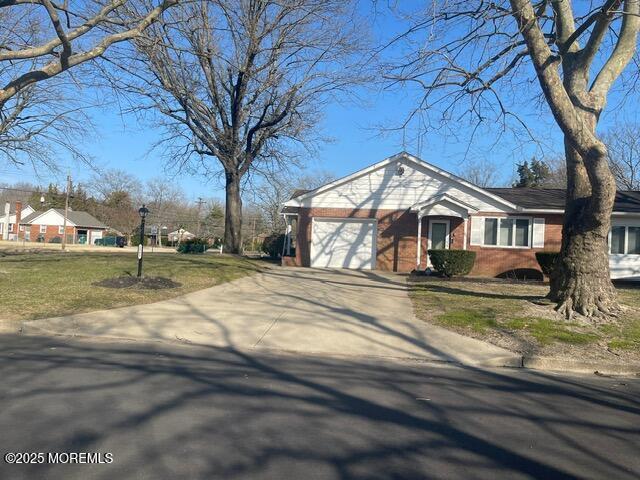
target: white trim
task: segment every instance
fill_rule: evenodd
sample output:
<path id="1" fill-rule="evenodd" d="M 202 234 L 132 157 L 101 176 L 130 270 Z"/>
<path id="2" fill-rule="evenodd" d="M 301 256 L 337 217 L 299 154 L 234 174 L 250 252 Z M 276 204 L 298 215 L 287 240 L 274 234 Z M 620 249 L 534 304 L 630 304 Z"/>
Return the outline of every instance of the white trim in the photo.
<path id="1" fill-rule="evenodd" d="M 403 160 L 407 162 L 412 162 L 420 166 L 438 174 L 453 182 L 473 190 L 503 205 L 515 210 L 519 210 L 521 208 L 499 196 L 485 190 L 465 180 L 435 166 L 406 152 L 400 152 L 381 161 L 358 171 L 322 186 L 284 202 L 283 206 L 301 206 L 301 201 L 319 194 L 339 185 L 343 184 L 362 176 L 396 161 Z"/>
<path id="2" fill-rule="evenodd" d="M 463 221 L 463 250 L 467 250 L 467 228 L 468 218 L 464 218 Z"/>
<path id="3" fill-rule="evenodd" d="M 417 244 L 416 265 L 416 269 L 419 271 L 421 267 L 421 248 L 422 226 L 422 222 L 423 218 L 418 212 L 417 219 L 418 217 L 418 222 L 417 228 L 418 226 L 417 235 Z"/>
<path id="4" fill-rule="evenodd" d="M 417 203 L 410 207 L 410 211 L 418 212 L 424 210 L 428 207 L 445 202 L 451 203 L 467 211 L 467 213 L 474 213 L 479 211 L 479 209 L 469 204 L 451 197 L 447 194 L 440 194 L 425 200 Z"/>

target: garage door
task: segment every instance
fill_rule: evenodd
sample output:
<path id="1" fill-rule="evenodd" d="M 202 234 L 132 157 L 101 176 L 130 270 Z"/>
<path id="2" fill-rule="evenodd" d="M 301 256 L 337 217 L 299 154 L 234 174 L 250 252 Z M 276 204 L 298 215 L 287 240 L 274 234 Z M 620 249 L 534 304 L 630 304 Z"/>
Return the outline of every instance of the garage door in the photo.
<path id="1" fill-rule="evenodd" d="M 331 268 L 373 269 L 375 265 L 376 248 L 375 244 L 376 232 L 376 220 L 331 220 L 314 218 L 312 228 L 311 267 Z"/>

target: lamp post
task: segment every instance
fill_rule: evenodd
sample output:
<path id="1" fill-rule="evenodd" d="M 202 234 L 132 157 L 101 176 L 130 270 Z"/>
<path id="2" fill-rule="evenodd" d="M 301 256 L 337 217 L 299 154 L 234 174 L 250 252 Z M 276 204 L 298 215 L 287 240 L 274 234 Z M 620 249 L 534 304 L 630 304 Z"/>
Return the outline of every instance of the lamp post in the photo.
<path id="1" fill-rule="evenodd" d="M 140 233 L 140 241 L 138 247 L 138 268 L 137 277 L 140 278 L 142 277 L 142 271 L 143 251 L 144 237 L 145 219 L 149 211 L 144 204 L 138 211 L 141 218 Z"/>

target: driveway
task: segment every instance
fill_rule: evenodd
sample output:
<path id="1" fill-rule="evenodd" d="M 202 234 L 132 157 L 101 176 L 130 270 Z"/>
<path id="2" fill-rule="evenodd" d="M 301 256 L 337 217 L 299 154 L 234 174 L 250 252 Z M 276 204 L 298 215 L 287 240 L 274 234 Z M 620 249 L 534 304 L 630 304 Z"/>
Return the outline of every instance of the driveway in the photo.
<path id="1" fill-rule="evenodd" d="M 158 341 L 175 341 L 241 350 L 259 350 L 368 357 L 386 357 L 435 361 L 452 361 L 475 365 L 496 366 L 518 364 L 519 356 L 505 350 L 420 321 L 414 317 L 404 276 L 369 271 L 274 268 L 266 272 L 162 302 L 64 317 L 25 322 L 22 330 L 27 334 L 49 333 Z"/>

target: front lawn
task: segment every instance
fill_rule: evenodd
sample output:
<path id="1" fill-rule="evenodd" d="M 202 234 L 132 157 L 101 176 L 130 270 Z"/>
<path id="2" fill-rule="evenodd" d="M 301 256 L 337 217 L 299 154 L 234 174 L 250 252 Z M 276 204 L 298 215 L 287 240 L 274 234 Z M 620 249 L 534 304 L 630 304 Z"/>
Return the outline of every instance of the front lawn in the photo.
<path id="1" fill-rule="evenodd" d="M 166 277 L 181 285 L 175 288 L 161 289 L 143 289 L 138 287 L 120 288 L 109 288 L 93 285 L 100 280 L 137 274 L 137 260 L 135 252 L 54 252 L 43 250 L 36 253 L 0 251 L 0 284 L 2 293 L 0 297 L 1 319 L 16 324 L 22 320 L 36 319 L 158 301 L 233 280 L 261 270 L 263 266 L 260 262 L 232 256 L 220 256 L 215 254 L 185 255 L 170 253 L 144 253 L 144 276 Z"/>
<path id="2" fill-rule="evenodd" d="M 618 288 L 620 300 L 625 307 L 623 315 L 612 323 L 598 324 L 585 319 L 565 320 L 548 305 L 538 304 L 548 291 L 547 285 L 491 281 L 449 280 L 416 277 L 410 279 L 410 294 L 417 317 L 467 335 L 482 339 L 511 350 L 526 354 L 534 353 L 551 356 L 579 355 L 586 359 L 609 358 L 616 360 L 640 360 L 640 287 L 627 286 Z"/>

